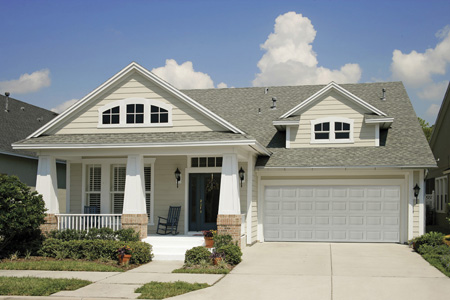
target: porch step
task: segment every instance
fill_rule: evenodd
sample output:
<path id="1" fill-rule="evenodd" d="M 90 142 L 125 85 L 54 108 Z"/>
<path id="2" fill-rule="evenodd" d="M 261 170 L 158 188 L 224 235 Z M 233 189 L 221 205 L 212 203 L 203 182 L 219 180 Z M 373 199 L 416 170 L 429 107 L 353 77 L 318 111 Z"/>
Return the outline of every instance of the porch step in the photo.
<path id="1" fill-rule="evenodd" d="M 159 235 L 151 235 L 141 241 L 146 242 L 152 245 L 153 252 L 154 256 L 153 260 L 179 260 L 183 261 L 185 256 L 185 252 L 191 248 L 204 245 L 204 240 L 203 236 L 194 236 L 178 235 L 174 236 L 170 235 L 163 236 Z"/>

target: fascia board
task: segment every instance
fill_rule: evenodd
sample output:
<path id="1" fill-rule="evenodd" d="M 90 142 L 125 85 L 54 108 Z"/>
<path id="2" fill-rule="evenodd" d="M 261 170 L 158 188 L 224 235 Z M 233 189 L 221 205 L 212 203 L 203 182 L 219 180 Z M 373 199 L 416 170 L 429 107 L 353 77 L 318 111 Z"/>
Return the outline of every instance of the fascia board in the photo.
<path id="1" fill-rule="evenodd" d="M 306 169 L 393 169 L 391 168 L 398 169 L 422 169 L 435 168 L 438 166 L 436 165 L 414 165 L 410 166 L 396 165 L 376 165 L 372 166 L 324 166 L 316 167 L 312 166 L 298 167 L 282 166 L 272 167 L 256 166 L 256 169 L 274 169 L 285 170 Z"/>
<path id="2" fill-rule="evenodd" d="M 278 121 L 273 121 L 273 125 L 275 126 L 280 125 L 285 125 L 290 126 L 295 125 L 299 125 L 299 121 L 298 120 L 296 121 L 288 121 L 280 120 L 282 121 L 276 120 Z"/>
<path id="3" fill-rule="evenodd" d="M 142 74 L 173 94 L 185 101 L 203 114 L 227 129 L 235 133 L 246 134 L 239 129 L 215 114 L 186 95 L 182 93 L 174 87 L 156 76 L 135 62 L 132 62 L 93 91 L 81 99 L 61 114 L 27 137 L 26 139 L 38 136 L 59 123 L 74 112 L 81 108 L 83 105 L 97 95 L 105 90 L 120 79 L 133 70 L 137 70 Z"/>
<path id="4" fill-rule="evenodd" d="M 330 82 L 329 84 L 320 90 L 298 105 L 286 113 L 279 118 L 286 118 L 297 112 L 330 90 L 334 89 L 355 102 L 361 106 L 369 110 L 378 115 L 386 116 L 386 114 L 373 106 L 369 104 L 355 95 L 346 90 L 334 82 Z"/>
<path id="5" fill-rule="evenodd" d="M 365 119 L 365 121 L 363 121 L 367 124 L 371 124 L 384 123 L 393 123 L 394 119 L 395 118 L 382 118 L 378 119 Z"/>

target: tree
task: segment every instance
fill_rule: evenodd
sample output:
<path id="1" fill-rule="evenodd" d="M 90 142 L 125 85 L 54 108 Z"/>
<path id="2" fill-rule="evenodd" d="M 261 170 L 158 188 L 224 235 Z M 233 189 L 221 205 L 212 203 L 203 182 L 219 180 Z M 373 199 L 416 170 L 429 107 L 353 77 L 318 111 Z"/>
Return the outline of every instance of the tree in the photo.
<path id="1" fill-rule="evenodd" d="M 418 118 L 419 122 L 427 139 L 428 143 L 430 140 L 434 124 L 433 126 L 428 125 L 430 124 L 429 123 L 419 117 Z"/>
<path id="2" fill-rule="evenodd" d="M 32 192 L 28 186 L 20 181 L 18 177 L 0 174 L 0 255 L 6 255 L 18 251 L 23 254 L 27 251 L 33 252 L 37 251 L 42 240 L 42 234 L 39 226 L 44 223 L 45 211 L 45 204 L 41 195 L 36 192 Z"/>

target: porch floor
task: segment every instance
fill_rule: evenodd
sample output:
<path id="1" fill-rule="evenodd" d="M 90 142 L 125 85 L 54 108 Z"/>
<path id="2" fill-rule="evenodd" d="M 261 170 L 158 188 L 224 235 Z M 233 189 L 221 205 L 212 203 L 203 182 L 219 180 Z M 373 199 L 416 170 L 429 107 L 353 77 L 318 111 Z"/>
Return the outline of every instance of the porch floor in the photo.
<path id="1" fill-rule="evenodd" d="M 205 245 L 203 236 L 183 235 L 161 235 L 154 234 L 146 236 L 148 237 L 142 240 L 143 241 L 149 243 L 152 247 L 153 253 L 154 255 L 153 260 L 169 260 L 184 261 L 186 251 L 194 247 L 201 246 Z"/>

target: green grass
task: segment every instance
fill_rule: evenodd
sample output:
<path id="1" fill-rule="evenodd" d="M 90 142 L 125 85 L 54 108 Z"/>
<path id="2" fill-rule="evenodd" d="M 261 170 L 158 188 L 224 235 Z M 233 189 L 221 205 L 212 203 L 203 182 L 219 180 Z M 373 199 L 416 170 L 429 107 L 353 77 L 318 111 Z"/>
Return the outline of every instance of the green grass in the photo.
<path id="1" fill-rule="evenodd" d="M 136 293 L 141 293 L 141 295 L 137 298 L 142 299 L 162 299 L 179 295 L 187 293 L 193 291 L 209 287 L 209 285 L 205 283 L 195 283 L 193 284 L 181 281 L 171 282 L 157 282 L 153 281 L 135 290 Z"/>
<path id="2" fill-rule="evenodd" d="M 174 273 L 180 273 L 207 274 L 227 274 L 231 271 L 229 269 L 207 268 L 179 268 L 181 269 L 176 269 L 171 272 Z"/>
<path id="3" fill-rule="evenodd" d="M 0 295 L 34 296 L 47 296 L 63 290 L 75 290 L 85 286 L 91 283 L 90 281 L 75 279 L 57 279 L 45 278 L 23 277 L 0 277 Z"/>
<path id="4" fill-rule="evenodd" d="M 0 263 L 0 269 L 7 270 L 40 270 L 63 271 L 87 271 L 110 272 L 123 272 L 123 269 L 115 266 L 103 264 L 98 263 L 90 261 L 66 260 L 48 260 L 50 261 L 42 260 L 31 260 L 11 261 L 7 261 L 5 260 Z"/>
<path id="5" fill-rule="evenodd" d="M 448 277 L 450 277 L 450 259 L 448 256 L 447 259 L 446 258 L 447 262 L 448 265 L 445 264 L 443 260 L 444 260 L 444 256 L 442 255 L 440 256 L 423 254 L 422 257 L 433 266 L 435 267 Z"/>

